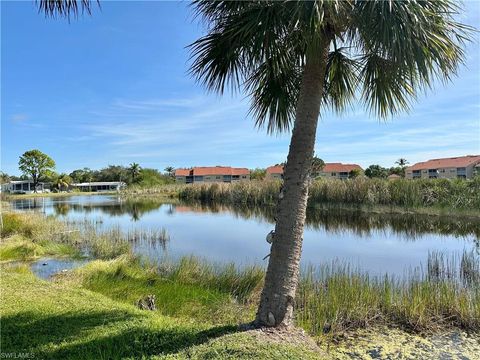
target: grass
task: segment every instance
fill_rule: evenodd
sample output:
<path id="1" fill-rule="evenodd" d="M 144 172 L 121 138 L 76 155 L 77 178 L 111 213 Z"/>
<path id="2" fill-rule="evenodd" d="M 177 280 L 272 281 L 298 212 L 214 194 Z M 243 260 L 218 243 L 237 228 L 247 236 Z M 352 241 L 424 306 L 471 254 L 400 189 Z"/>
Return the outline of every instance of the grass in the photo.
<path id="1" fill-rule="evenodd" d="M 98 223 L 93 221 L 75 222 L 61 221 L 52 216 L 45 216 L 33 212 L 25 213 L 13 212 L 6 210 L 1 213 L 3 227 L 0 233 L 1 237 L 0 246 L 0 261 L 13 260 L 34 260 L 45 255 L 75 257 L 86 256 L 97 259 L 110 259 L 131 252 L 132 244 L 143 241 L 151 245 L 158 245 L 164 247 L 169 240 L 169 236 L 165 229 L 151 229 L 124 231 L 117 227 L 101 230 Z"/>
<path id="2" fill-rule="evenodd" d="M 316 335 L 327 333 L 338 334 L 346 330 L 367 327 L 377 324 L 384 324 L 403 327 L 416 331 L 430 331 L 457 327 L 478 332 L 480 331 L 480 256 L 472 252 L 465 252 L 460 255 L 447 257 L 442 253 L 430 253 L 426 268 L 413 270 L 403 278 L 385 276 L 381 277 L 373 277 L 352 268 L 347 264 L 334 263 L 304 272 L 297 295 L 297 323 L 310 333 Z"/>
<path id="3" fill-rule="evenodd" d="M 215 265 L 190 257 L 174 262 L 164 261 L 154 264 L 131 254 L 132 238 L 142 236 L 138 234 L 122 235 L 118 229 L 102 232 L 93 224 L 86 223 L 71 233 L 69 226 L 52 218 L 32 214 L 4 212 L 2 216 L 4 225 L 0 247 L 0 259 L 5 260 L 29 260 L 48 254 L 67 256 L 70 251 L 88 247 L 89 254 L 103 258 L 90 262 L 78 269 L 57 276 L 53 282 L 45 282 L 32 275 L 27 267 L 3 263 L 1 288 L 2 352 L 33 352 L 40 358 L 189 358 L 313 358 L 319 355 L 302 348 L 261 342 L 247 333 L 238 333 L 236 325 L 253 319 L 264 277 L 264 270 L 256 267 L 238 268 L 233 265 Z M 332 338 L 355 329 L 389 326 L 419 332 L 439 331 L 460 328 L 480 334 L 480 256 L 472 251 L 452 257 L 441 253 L 431 253 L 425 268 L 412 270 L 405 278 L 373 277 L 346 264 L 334 263 L 302 271 L 296 302 L 296 323 L 318 339 Z M 155 295 L 157 311 L 139 311 L 134 304 L 149 295 Z M 165 237 L 162 233 L 155 232 L 152 238 Z M 60 231 L 60 236 L 48 237 Z"/>
<path id="4" fill-rule="evenodd" d="M 33 276 L 25 266 L 8 267 L 2 266 L 2 300 L 0 304 L 2 335 L 2 354 L 23 353 L 35 358 L 48 359 L 117 359 L 121 358 L 168 359 L 283 359 L 319 359 L 319 354 L 298 345 L 294 346 L 260 341 L 247 332 L 238 332 L 236 326 L 218 325 L 188 321 L 163 315 L 158 312 L 142 311 L 129 304 L 113 300 L 101 294 L 81 288 L 75 288 L 68 285 L 43 281 Z"/>
<path id="5" fill-rule="evenodd" d="M 451 211 L 462 210 L 479 213 L 480 207 L 480 176 L 470 180 L 423 179 L 414 181 L 403 179 L 392 181 L 381 179 L 355 178 L 343 181 L 320 178 L 313 182 L 309 191 L 309 206 L 313 207 L 322 204 L 347 204 L 357 206 L 363 206 L 398 207 L 414 209 L 421 208 L 442 209 Z M 178 186 L 174 189 L 179 198 L 186 200 L 198 200 L 206 202 L 215 202 L 227 204 L 266 205 L 276 205 L 282 182 L 276 181 L 251 181 L 230 184 L 216 183 Z M 147 192 L 148 188 L 142 191 Z"/>

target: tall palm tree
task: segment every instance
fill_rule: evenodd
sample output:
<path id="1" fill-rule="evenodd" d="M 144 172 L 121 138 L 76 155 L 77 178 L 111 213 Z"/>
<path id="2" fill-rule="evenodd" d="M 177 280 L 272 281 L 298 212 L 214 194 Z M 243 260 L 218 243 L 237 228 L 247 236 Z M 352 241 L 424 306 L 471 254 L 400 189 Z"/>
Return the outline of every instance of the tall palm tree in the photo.
<path id="1" fill-rule="evenodd" d="M 408 108 L 418 92 L 433 85 L 434 79 L 449 80 L 464 58 L 463 44 L 468 40 L 471 28 L 455 21 L 454 16 L 459 11 L 458 4 L 449 0 L 421 1 L 378 1 L 356 0 L 334 1 L 216 1 L 196 0 L 193 5 L 197 14 L 208 24 L 207 33 L 191 45 L 193 63 L 190 71 L 210 90 L 221 93 L 228 87 L 233 89 L 242 88 L 251 95 L 251 112 L 259 126 L 266 125 L 268 132 L 288 130 L 293 125 L 289 152 L 284 172 L 283 194 L 279 198 L 277 219 L 265 281 L 256 318 L 256 324 L 271 326 L 290 326 L 293 320 L 293 306 L 298 279 L 310 173 L 319 113 L 330 108 L 341 113 L 358 95 L 367 109 L 381 117 L 387 117 Z"/>
<path id="2" fill-rule="evenodd" d="M 404 158 L 400 158 L 394 163 L 397 164 L 401 167 L 404 168 L 409 162 Z"/>
<path id="3" fill-rule="evenodd" d="M 409 108 L 411 101 L 421 91 L 432 86 L 435 79 L 449 81 L 464 58 L 463 44 L 469 39 L 471 28 L 453 20 L 460 9 L 454 0 L 410 1 L 330 0 L 304 1 L 259 0 L 255 1 L 216 1 L 198 0 L 193 2 L 195 13 L 208 23 L 207 34 L 191 44 L 193 64 L 191 68 L 192 74 L 210 90 L 221 93 L 228 87 L 232 89 L 242 88 L 252 96 L 251 111 L 259 127 L 265 125 L 269 132 L 286 131 L 293 127 L 287 163 L 284 170 L 284 184 L 277 209 L 278 213 L 265 282 L 256 318 L 256 325 L 289 326 L 293 321 L 293 304 L 297 285 L 310 172 L 319 113 L 330 108 L 340 113 L 359 95 L 366 108 L 383 118 Z M 69 13 L 69 9 L 58 5 L 62 1 L 40 0 L 41 9 L 51 15 Z M 81 5 L 90 8 L 89 0 L 81 0 Z M 77 7 L 70 7 L 75 14 Z"/>
<path id="4" fill-rule="evenodd" d="M 139 164 L 134 162 L 130 164 L 128 170 L 130 174 L 132 179 L 132 183 L 134 183 L 136 179 L 140 174 L 141 172 L 141 168 Z"/>

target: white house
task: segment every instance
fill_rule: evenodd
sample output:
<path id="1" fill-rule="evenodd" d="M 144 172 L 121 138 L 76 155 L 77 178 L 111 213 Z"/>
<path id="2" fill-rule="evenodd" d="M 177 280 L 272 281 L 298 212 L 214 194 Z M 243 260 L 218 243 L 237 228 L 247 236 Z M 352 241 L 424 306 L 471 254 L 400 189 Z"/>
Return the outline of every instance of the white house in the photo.
<path id="1" fill-rule="evenodd" d="M 2 192 L 18 194 L 29 194 L 34 193 L 34 184 L 33 180 L 20 180 L 18 181 L 11 181 L 7 183 L 1 185 L 1 190 Z M 46 192 L 45 185 L 43 182 L 37 183 L 37 193 L 41 193 Z"/>

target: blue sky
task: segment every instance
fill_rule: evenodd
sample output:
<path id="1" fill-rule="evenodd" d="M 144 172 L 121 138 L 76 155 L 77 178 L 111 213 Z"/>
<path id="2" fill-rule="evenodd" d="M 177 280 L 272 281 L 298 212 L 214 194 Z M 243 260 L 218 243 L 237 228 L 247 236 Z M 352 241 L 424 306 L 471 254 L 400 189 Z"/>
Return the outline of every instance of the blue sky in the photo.
<path id="1" fill-rule="evenodd" d="M 218 96 L 209 94 L 188 75 L 189 55 L 185 46 L 202 35 L 202 26 L 194 20 L 186 2 L 102 2 L 102 10 L 95 9 L 92 17 L 85 16 L 73 21 L 47 19 L 38 13 L 33 1 L 1 2 L 1 169 L 11 174 L 19 174 L 17 166 L 19 156 L 26 150 L 37 148 L 55 158 L 58 172 L 69 172 L 77 168 L 100 168 L 112 164 L 127 164 L 138 161 L 142 166 L 162 169 L 167 166 L 182 167 L 197 165 L 228 165 L 246 167 L 265 167 L 286 159 L 290 134 L 268 136 L 264 130 L 255 128 L 253 120 L 248 117 L 248 101 L 243 94 Z M 477 33 L 475 43 L 468 45 L 466 65 L 450 85 L 439 84 L 416 103 L 410 113 L 381 122 L 357 105 L 343 116 L 327 113 L 322 115 L 317 132 L 316 154 L 328 162 L 354 162 L 366 167 L 374 162 L 389 167 L 400 157 L 405 157 L 412 163 L 430 158 L 480 153 L 480 41 Z M 467 13 L 462 21 L 472 24 L 480 24 L 480 2 L 466 2 Z"/>

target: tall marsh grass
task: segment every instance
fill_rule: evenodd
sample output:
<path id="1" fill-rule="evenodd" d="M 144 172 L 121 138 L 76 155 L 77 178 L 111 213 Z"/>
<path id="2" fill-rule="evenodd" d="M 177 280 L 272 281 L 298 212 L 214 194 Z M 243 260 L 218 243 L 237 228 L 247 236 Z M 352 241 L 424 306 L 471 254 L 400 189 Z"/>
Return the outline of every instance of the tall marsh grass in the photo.
<path id="1" fill-rule="evenodd" d="M 320 178 L 313 182 L 309 191 L 309 206 L 327 203 L 335 204 L 396 206 L 409 208 L 426 207 L 433 207 L 453 209 L 480 210 L 480 176 L 470 180 L 422 179 L 413 181 L 404 179 L 392 181 L 381 179 L 358 178 L 341 181 Z M 177 189 L 179 198 L 187 200 L 213 201 L 230 204 L 269 205 L 276 205 L 282 183 L 278 181 L 251 181 L 230 184 L 216 183 L 182 186 Z"/>
<path id="2" fill-rule="evenodd" d="M 303 273 L 298 290 L 296 304 L 297 324 L 303 327 L 312 334 L 336 333 L 353 328 L 364 327 L 377 323 L 401 325 L 416 331 L 425 331 L 454 326 L 480 332 L 480 258 L 475 252 L 464 252 L 463 254 L 448 256 L 442 253 L 430 253 L 426 267 L 413 270 L 403 278 L 390 276 L 374 277 L 352 268 L 348 265 L 335 262 L 316 269 L 311 268 Z"/>

